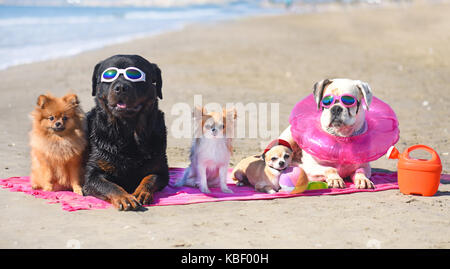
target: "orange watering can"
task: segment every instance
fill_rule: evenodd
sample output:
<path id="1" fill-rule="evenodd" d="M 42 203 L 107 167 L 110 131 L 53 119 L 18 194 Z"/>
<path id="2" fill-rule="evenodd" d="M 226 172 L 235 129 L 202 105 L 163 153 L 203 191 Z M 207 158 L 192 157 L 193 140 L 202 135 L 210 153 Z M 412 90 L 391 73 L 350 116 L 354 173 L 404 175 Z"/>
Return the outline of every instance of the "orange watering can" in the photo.
<path id="1" fill-rule="evenodd" d="M 389 159 L 398 159 L 398 184 L 401 193 L 410 195 L 410 194 L 426 196 L 432 196 L 437 192 L 440 181 L 440 176 L 442 169 L 441 161 L 438 154 L 430 147 L 423 145 L 415 145 L 400 153 L 393 145 L 388 151 L 386 155 Z M 415 150 L 425 150 L 431 154 L 431 159 L 414 159 L 410 157 L 410 152 Z"/>

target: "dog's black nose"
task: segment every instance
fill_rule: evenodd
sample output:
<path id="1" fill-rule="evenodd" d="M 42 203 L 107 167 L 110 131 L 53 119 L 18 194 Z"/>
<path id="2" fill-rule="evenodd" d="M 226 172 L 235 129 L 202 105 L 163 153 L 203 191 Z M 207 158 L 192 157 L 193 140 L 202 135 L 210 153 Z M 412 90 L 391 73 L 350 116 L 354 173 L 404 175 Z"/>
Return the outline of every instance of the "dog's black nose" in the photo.
<path id="1" fill-rule="evenodd" d="M 342 113 L 343 109 L 341 106 L 333 106 L 330 111 L 332 115 L 338 115 Z"/>
<path id="2" fill-rule="evenodd" d="M 61 127 L 62 123 L 60 122 L 56 122 L 55 125 L 57 127 Z"/>
<path id="3" fill-rule="evenodd" d="M 126 92 L 126 87 L 123 86 L 125 85 L 120 84 L 116 84 L 115 86 L 114 84 L 113 91 L 117 93 L 117 94 Z"/>
<path id="4" fill-rule="evenodd" d="M 280 166 L 284 166 L 285 162 L 284 161 L 280 161 L 279 164 Z"/>

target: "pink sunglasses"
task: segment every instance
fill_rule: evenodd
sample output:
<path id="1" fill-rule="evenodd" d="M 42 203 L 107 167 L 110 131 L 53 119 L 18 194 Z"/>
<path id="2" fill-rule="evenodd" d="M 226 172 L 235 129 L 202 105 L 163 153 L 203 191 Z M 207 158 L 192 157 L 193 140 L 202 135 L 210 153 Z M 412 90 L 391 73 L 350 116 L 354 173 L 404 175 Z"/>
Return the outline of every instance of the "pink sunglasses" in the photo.
<path id="1" fill-rule="evenodd" d="M 335 102 L 336 104 L 336 100 L 340 100 L 339 101 L 343 106 L 348 108 L 353 107 L 357 105 L 357 100 L 354 96 L 349 94 L 345 94 L 340 96 L 336 96 L 331 94 L 323 97 L 321 101 L 321 107 L 323 108 L 327 108 L 331 107 Z"/>

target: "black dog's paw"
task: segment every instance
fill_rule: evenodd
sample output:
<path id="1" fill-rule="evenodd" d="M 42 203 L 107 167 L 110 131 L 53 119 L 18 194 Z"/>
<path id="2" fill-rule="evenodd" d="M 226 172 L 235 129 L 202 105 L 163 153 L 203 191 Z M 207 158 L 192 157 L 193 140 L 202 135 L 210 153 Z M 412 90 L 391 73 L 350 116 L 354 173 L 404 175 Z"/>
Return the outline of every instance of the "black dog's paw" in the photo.
<path id="1" fill-rule="evenodd" d="M 136 198 L 136 197 L 127 193 L 128 194 L 125 194 L 115 195 L 110 198 L 110 201 L 113 205 L 115 207 L 120 211 L 126 211 L 135 210 L 139 209 L 142 205 Z"/>
<path id="2" fill-rule="evenodd" d="M 153 200 L 153 193 L 149 192 L 145 190 L 141 190 L 137 189 L 133 194 L 139 202 L 143 205 L 149 205 Z"/>

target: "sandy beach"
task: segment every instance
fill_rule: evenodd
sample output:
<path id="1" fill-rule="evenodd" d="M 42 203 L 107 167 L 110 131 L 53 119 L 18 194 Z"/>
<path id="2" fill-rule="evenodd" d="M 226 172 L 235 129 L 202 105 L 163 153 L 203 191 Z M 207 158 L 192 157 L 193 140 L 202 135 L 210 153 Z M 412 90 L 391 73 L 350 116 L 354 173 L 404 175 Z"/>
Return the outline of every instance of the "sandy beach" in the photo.
<path id="1" fill-rule="evenodd" d="M 71 57 L 17 66 L 0 71 L 0 125 L 0 178 L 28 175 L 30 170 L 28 135 L 31 125 L 29 117 L 39 94 L 49 91 L 60 96 L 70 90 L 79 95 L 83 109 L 88 112 L 94 103 L 91 94 L 91 76 L 96 63 L 114 54 L 138 54 L 159 65 L 162 70 L 164 99 L 160 102 L 169 132 L 167 153 L 170 167 L 186 167 L 189 163 L 190 138 L 175 138 L 171 128 L 175 116 L 171 112 L 174 105 L 183 102 L 193 106 L 195 94 L 201 95 L 204 103 L 279 103 L 279 132 L 287 127 L 289 114 L 295 103 L 310 93 L 315 82 L 325 78 L 344 77 L 363 80 L 371 85 L 374 95 L 388 103 L 397 114 L 400 124 L 400 139 L 397 145 L 400 151 L 416 144 L 425 144 L 437 150 L 442 161 L 444 173 L 450 173 L 450 108 L 450 32 L 450 3 L 414 2 L 410 4 L 349 8 L 334 8 L 327 11 L 306 14 L 288 13 L 282 15 L 245 18 L 240 20 L 189 26 L 184 29 L 90 51 Z M 0 189 L 0 248 L 67 248 L 77 242 L 81 248 L 366 248 L 450 248 L 450 184 L 440 184 L 438 193 L 432 197 L 408 196 L 394 190 L 333 196 L 318 196 L 258 201 L 208 203 L 179 206 L 150 207 L 146 212 L 119 212 L 114 209 L 65 212 L 59 206 L 31 196 Z M 260 152 L 262 138 L 247 138 L 234 139 L 234 153 L 229 166 L 235 165 L 241 158 Z M 396 171 L 396 161 L 381 158 L 371 164 L 374 169 Z"/>

